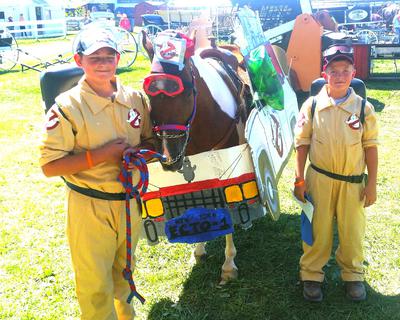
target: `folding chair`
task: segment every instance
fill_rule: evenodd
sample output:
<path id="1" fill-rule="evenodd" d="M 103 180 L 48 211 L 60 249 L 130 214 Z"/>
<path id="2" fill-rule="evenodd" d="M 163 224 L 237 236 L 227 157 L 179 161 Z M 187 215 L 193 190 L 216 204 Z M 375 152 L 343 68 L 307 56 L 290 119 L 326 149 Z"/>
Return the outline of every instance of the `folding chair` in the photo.
<path id="1" fill-rule="evenodd" d="M 350 87 L 352 87 L 356 93 L 358 95 L 365 99 L 366 99 L 366 88 L 365 83 L 361 80 L 357 78 L 353 78 L 350 84 Z M 321 89 L 326 83 L 326 82 L 324 78 L 318 78 L 312 82 L 310 92 L 310 96 L 314 96 L 318 94 Z"/>
<path id="2" fill-rule="evenodd" d="M 55 99 L 59 94 L 68 90 L 75 86 L 78 82 L 84 73 L 82 69 L 76 66 L 71 64 L 56 66 L 47 69 L 41 72 L 40 81 L 40 85 L 41 89 L 42 99 L 45 105 L 45 113 L 51 108 L 55 101 Z"/>

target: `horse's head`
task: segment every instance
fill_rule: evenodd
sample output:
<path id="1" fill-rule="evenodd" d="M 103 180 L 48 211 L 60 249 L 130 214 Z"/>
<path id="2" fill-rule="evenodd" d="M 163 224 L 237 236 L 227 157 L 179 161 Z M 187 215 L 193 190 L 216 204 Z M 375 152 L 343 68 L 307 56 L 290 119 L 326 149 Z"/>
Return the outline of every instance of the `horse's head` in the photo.
<path id="1" fill-rule="evenodd" d="M 196 99 L 194 77 L 190 56 L 193 55 L 194 47 L 194 42 L 192 37 L 188 37 L 182 34 L 170 31 L 158 33 L 156 38 L 151 42 L 147 34 L 143 33 L 143 45 L 149 56 L 152 63 L 151 74 L 144 79 L 144 90 L 150 101 L 151 111 L 150 115 L 153 123 L 153 130 L 158 138 L 158 151 L 163 153 L 168 160 L 162 166 L 167 170 L 175 171 L 181 168 L 185 154 L 187 145 L 189 138 L 189 132 L 196 110 Z"/>

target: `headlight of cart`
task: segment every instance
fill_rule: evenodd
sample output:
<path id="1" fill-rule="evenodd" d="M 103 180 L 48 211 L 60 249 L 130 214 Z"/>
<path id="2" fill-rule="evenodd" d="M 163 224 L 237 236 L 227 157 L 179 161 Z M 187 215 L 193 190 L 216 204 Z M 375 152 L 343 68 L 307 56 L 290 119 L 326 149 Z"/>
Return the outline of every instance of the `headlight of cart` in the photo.
<path id="1" fill-rule="evenodd" d="M 145 204 L 145 208 L 149 217 L 154 218 L 156 218 L 162 216 L 164 213 L 163 205 L 161 199 L 155 198 L 156 199 L 151 199 L 146 201 Z"/>
<path id="2" fill-rule="evenodd" d="M 230 186 L 224 189 L 225 196 L 227 203 L 238 202 L 242 201 L 243 200 L 243 196 L 240 187 L 237 185 L 232 185 L 234 186 Z"/>
<path id="3" fill-rule="evenodd" d="M 242 185 L 242 189 L 243 193 L 245 199 L 250 199 L 254 198 L 258 195 L 258 191 L 257 186 L 255 181 L 252 181 L 245 183 Z"/>

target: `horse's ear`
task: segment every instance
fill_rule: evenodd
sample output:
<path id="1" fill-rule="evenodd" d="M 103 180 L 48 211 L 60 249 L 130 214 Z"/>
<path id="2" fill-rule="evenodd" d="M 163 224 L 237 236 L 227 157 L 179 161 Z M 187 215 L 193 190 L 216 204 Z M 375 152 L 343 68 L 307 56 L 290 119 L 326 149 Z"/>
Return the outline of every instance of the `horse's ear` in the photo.
<path id="1" fill-rule="evenodd" d="M 142 43 L 143 47 L 147 53 L 147 54 L 150 59 L 150 61 L 152 61 L 154 56 L 154 49 L 153 44 L 148 35 L 146 31 L 142 30 Z"/>

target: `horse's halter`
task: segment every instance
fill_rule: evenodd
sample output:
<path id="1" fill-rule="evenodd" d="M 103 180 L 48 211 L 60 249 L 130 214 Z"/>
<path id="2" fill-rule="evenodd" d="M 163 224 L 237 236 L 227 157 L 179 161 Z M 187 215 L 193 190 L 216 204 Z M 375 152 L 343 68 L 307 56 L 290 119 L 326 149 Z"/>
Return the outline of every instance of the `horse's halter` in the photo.
<path id="1" fill-rule="evenodd" d="M 191 87 L 193 92 L 193 108 L 191 113 L 185 125 L 175 124 L 153 125 L 153 131 L 159 139 L 176 139 L 184 137 L 186 138 L 179 154 L 170 161 L 169 160 L 169 164 L 173 164 L 177 162 L 184 154 L 189 140 L 189 134 L 190 128 L 196 113 L 196 108 L 197 92 L 195 86 L 195 78 L 192 67 L 190 62 L 191 82 L 186 82 L 182 81 L 179 77 L 163 73 L 159 73 L 153 74 L 146 78 L 144 83 L 145 92 L 148 94 L 146 87 L 150 89 L 151 84 L 157 77 L 159 81 L 163 77 L 168 78 L 172 81 L 172 77 L 179 79 L 180 84 L 177 84 L 177 86 L 179 93 L 175 92 L 170 92 L 169 96 L 176 96 L 182 93 L 184 89 L 184 83 L 187 87 Z M 150 94 L 151 96 L 155 96 L 160 94 L 164 94 L 165 88 L 156 94 Z M 178 131 L 180 132 L 176 134 L 172 134 L 165 132 L 172 130 Z M 148 79 L 147 81 L 148 83 L 146 85 L 146 79 Z M 151 77 L 155 77 L 152 80 Z"/>
<path id="2" fill-rule="evenodd" d="M 187 47 L 184 53 L 186 59 L 190 59 L 189 62 L 191 81 L 184 81 L 178 76 L 183 73 L 184 68 L 178 68 L 167 60 L 159 61 L 153 61 L 153 69 L 151 74 L 145 78 L 143 85 L 144 91 L 150 96 L 156 96 L 162 94 L 172 97 L 177 96 L 183 92 L 185 88 L 191 88 L 193 92 L 193 108 L 191 113 L 185 124 L 169 124 L 157 125 L 153 124 L 153 130 L 159 139 L 176 139 L 186 137 L 181 151 L 178 156 L 168 163 L 172 164 L 176 162 L 184 155 L 189 138 L 189 131 L 196 113 L 196 99 L 197 95 L 195 87 L 195 77 L 193 71 L 191 57 L 194 53 L 194 41 L 182 34 L 178 34 L 177 37 L 185 39 Z M 180 132 L 176 134 L 167 133 L 172 130 Z"/>

